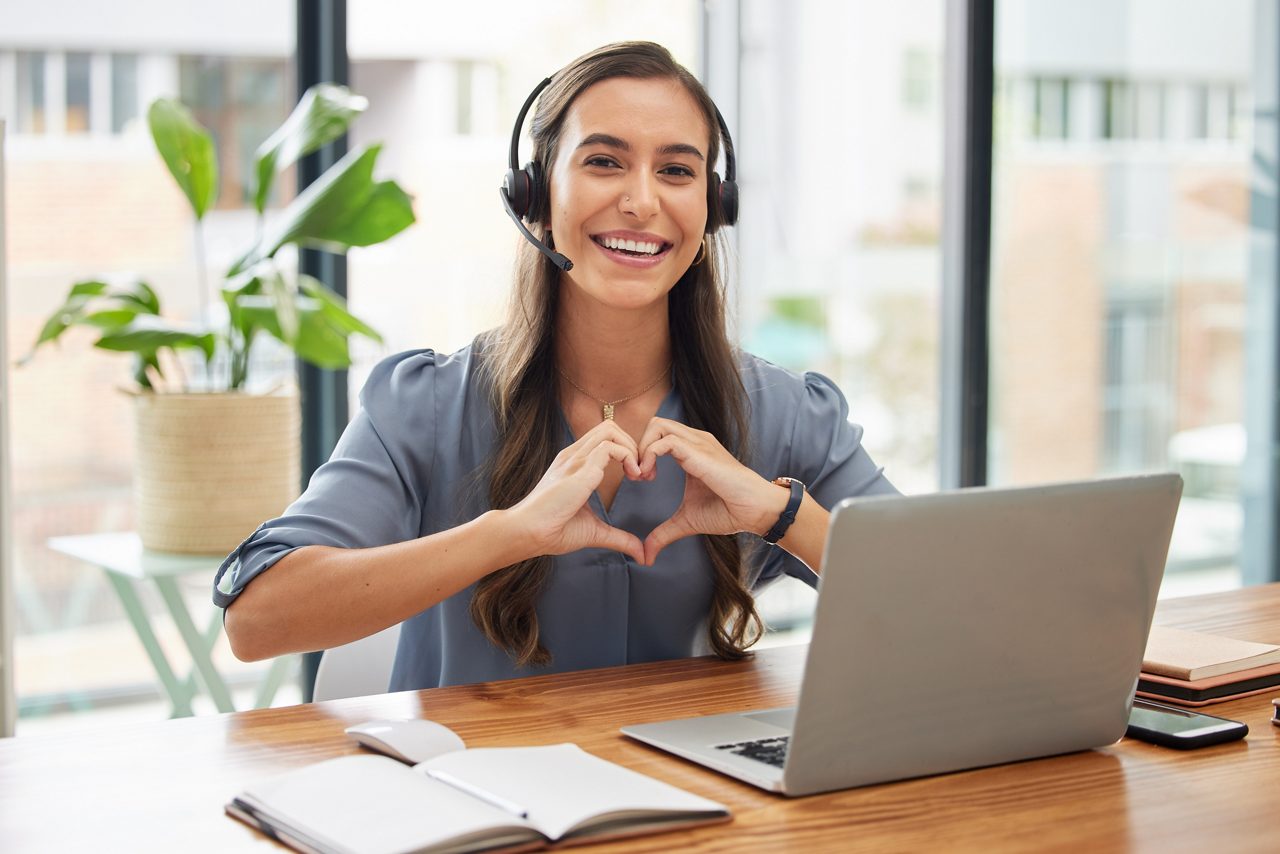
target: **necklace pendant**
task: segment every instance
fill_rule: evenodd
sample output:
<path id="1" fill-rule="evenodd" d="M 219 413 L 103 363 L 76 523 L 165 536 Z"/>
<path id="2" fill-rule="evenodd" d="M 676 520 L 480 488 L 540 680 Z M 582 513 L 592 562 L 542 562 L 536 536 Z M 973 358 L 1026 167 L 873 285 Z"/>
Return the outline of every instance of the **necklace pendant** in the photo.
<path id="1" fill-rule="evenodd" d="M 602 412 L 603 420 L 610 421 L 614 420 L 614 405 L 605 403 L 602 408 Z"/>

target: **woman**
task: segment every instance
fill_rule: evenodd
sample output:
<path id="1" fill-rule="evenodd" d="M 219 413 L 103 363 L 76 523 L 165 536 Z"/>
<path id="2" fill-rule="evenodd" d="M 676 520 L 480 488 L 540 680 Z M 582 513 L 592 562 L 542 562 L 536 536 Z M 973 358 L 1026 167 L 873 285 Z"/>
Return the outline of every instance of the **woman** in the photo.
<path id="1" fill-rule="evenodd" d="M 728 217 L 713 170 L 721 145 L 717 111 L 700 83 L 656 44 L 625 43 L 599 48 L 557 73 L 539 99 L 531 127 L 536 167 L 546 179 L 533 187 L 525 217 L 538 237 L 573 262 L 557 266 L 533 245 L 522 245 L 505 325 L 449 356 L 418 350 L 387 358 L 374 370 L 361 394 L 362 407 L 327 462 L 284 516 L 263 525 L 223 562 L 214 587 L 234 653 L 244 660 L 333 647 L 404 621 L 390 689 L 404 690 L 677 657 L 708 651 L 739 658 L 761 630 L 751 593 L 786 573 L 815 585 L 832 504 L 849 495 L 894 491 L 863 450 L 840 391 L 820 374 L 796 375 L 733 349 L 726 337 L 718 227 Z"/>

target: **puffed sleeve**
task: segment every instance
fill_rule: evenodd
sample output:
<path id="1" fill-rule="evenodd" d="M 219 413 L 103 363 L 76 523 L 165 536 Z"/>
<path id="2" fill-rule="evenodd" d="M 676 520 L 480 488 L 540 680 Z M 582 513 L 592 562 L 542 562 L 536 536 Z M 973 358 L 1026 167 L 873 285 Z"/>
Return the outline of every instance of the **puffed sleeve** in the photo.
<path id="1" fill-rule="evenodd" d="M 305 492 L 278 518 L 265 522 L 223 561 L 214 580 L 213 601 L 221 608 L 229 607 L 249 582 L 293 550 L 310 544 L 359 549 L 417 538 L 434 457 L 435 411 L 435 354 L 427 349 L 390 356 L 375 367 L 360 394 L 361 408 L 341 436 L 329 460 L 315 472 Z"/>
<path id="2" fill-rule="evenodd" d="M 896 489 L 862 446 L 863 427 L 850 422 L 848 402 L 834 382 L 820 373 L 810 372 L 803 375 L 803 389 L 794 402 L 795 412 L 785 453 L 786 463 L 775 473 L 800 478 L 816 501 L 828 510 L 847 497 L 877 494 L 897 494 Z M 793 576 L 812 586 L 817 585 L 817 575 L 782 548 L 764 546 L 766 550 L 762 570 L 756 582 L 757 589 L 784 574 Z"/>

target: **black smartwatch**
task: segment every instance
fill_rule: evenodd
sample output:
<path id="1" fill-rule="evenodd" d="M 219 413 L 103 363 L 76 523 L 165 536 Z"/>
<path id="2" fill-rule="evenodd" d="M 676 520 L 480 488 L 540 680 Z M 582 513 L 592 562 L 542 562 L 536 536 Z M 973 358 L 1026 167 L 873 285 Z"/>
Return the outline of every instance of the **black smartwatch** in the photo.
<path id="1" fill-rule="evenodd" d="M 802 502 L 806 486 L 798 479 L 787 477 L 779 477 L 772 482 L 778 486 L 789 487 L 790 491 L 790 497 L 786 506 L 775 525 L 762 536 L 765 542 L 774 545 L 783 537 L 793 522 Z"/>

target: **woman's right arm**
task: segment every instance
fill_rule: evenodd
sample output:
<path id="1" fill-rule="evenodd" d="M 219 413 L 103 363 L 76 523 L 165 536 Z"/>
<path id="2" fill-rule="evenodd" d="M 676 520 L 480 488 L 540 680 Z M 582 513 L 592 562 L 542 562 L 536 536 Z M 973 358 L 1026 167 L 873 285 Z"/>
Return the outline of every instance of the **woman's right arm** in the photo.
<path id="1" fill-rule="evenodd" d="M 225 611 L 225 628 L 235 656 L 243 661 L 254 661 L 289 653 L 327 649 L 365 637 L 401 621 L 452 596 L 489 573 L 527 558 L 528 540 L 516 528 L 510 511 L 491 511 L 467 523 L 430 536 L 372 548 L 342 548 L 314 545 L 292 551 L 255 579 Z"/>
<path id="2" fill-rule="evenodd" d="M 328 649 L 372 634 L 435 605 L 495 571 L 533 556 L 562 554 L 588 547 L 611 548 L 643 562 L 643 546 L 635 536 L 607 525 L 589 509 L 588 501 L 611 461 L 621 462 L 628 477 L 639 478 L 635 441 L 611 421 L 602 423 L 562 451 L 529 495 L 510 509 L 490 511 L 473 520 L 439 533 L 384 545 L 353 549 L 311 544 L 288 552 L 267 571 L 258 573 L 226 608 L 225 628 L 235 656 L 249 662 L 294 652 Z"/>

